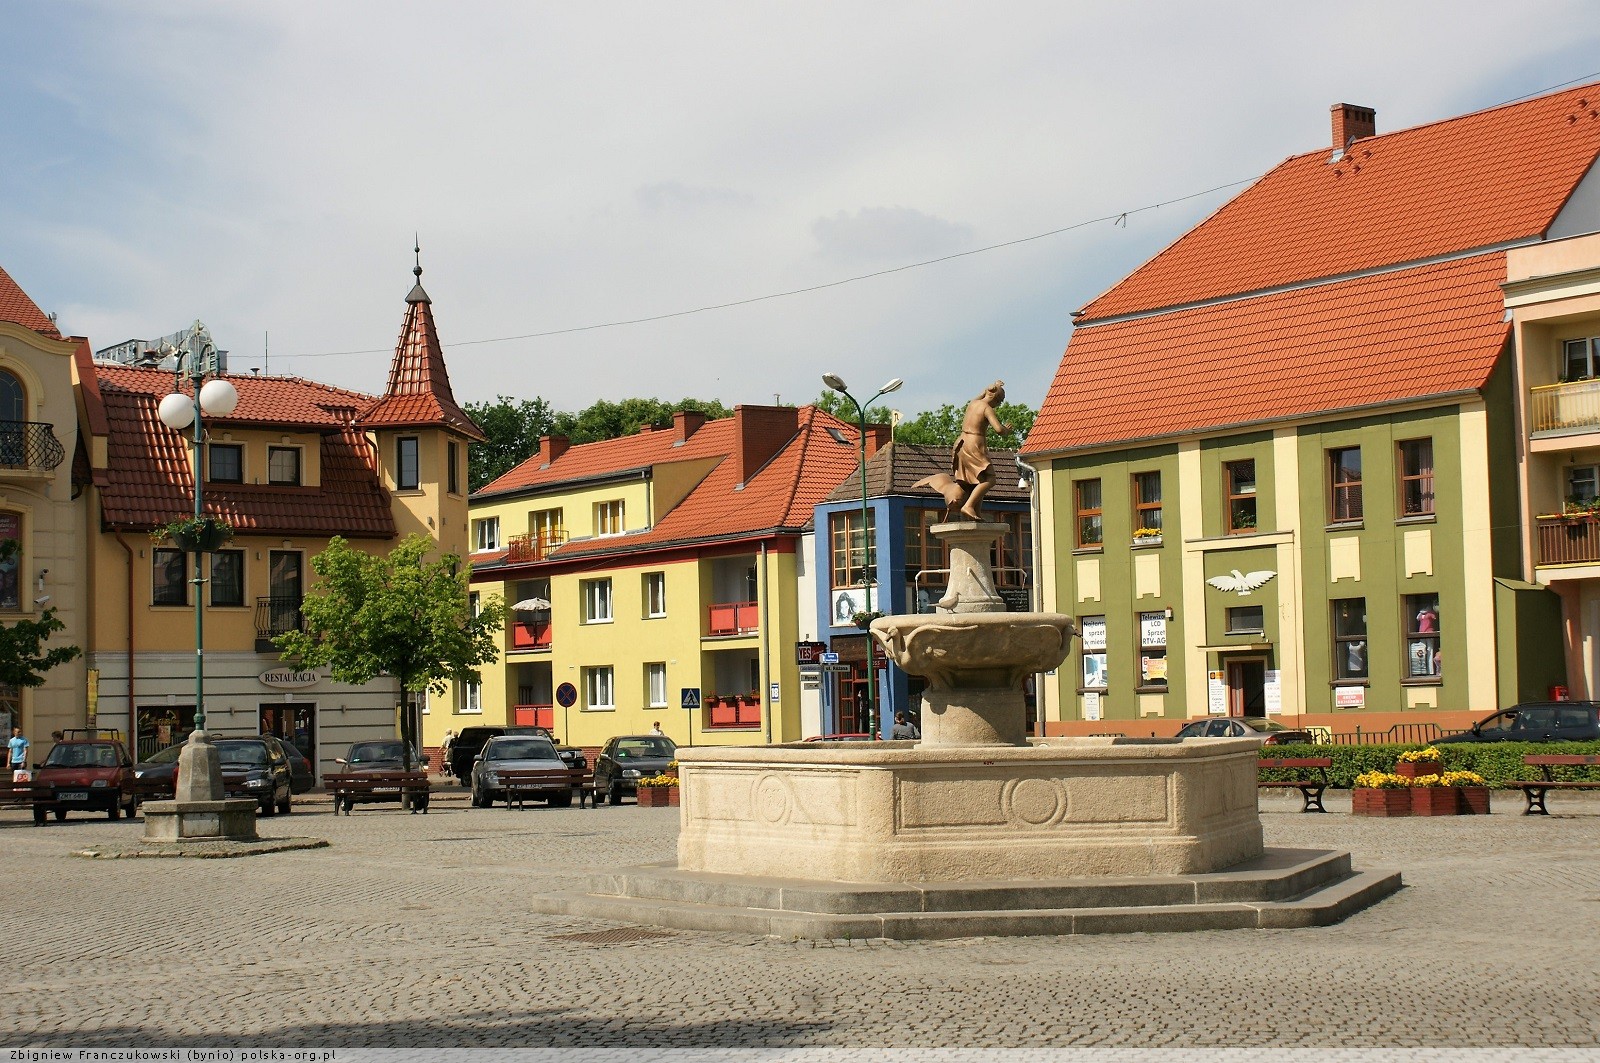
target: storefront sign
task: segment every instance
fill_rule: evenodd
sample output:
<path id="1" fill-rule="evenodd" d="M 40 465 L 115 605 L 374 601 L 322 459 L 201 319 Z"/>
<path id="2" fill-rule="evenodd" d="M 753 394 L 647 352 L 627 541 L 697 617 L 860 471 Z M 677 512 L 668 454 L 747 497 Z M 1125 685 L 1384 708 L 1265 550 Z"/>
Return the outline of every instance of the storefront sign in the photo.
<path id="1" fill-rule="evenodd" d="M 827 650 L 825 643 L 812 641 L 800 641 L 795 644 L 797 665 L 805 666 L 820 663 L 819 656 Z"/>
<path id="2" fill-rule="evenodd" d="M 322 680 L 323 676 L 315 671 L 302 671 L 283 669 L 264 671 L 258 678 L 262 685 L 279 689 L 294 689 L 314 686 Z"/>
<path id="3" fill-rule="evenodd" d="M 1283 712 L 1282 695 L 1281 669 L 1267 669 L 1264 674 L 1264 710 L 1267 715 L 1279 715 Z"/>
<path id="4" fill-rule="evenodd" d="M 1225 681 L 1224 672 L 1220 670 L 1208 671 L 1208 714 L 1213 715 L 1227 715 L 1228 690 Z"/>
<path id="5" fill-rule="evenodd" d="M 1145 647 L 1165 646 L 1167 642 L 1165 613 L 1141 613 L 1141 630 L 1140 637 L 1141 645 Z"/>
<path id="6" fill-rule="evenodd" d="M 1080 637 L 1082 650 L 1086 652 L 1093 651 L 1104 651 L 1106 647 L 1106 624 L 1104 616 L 1082 617 Z"/>
<path id="7" fill-rule="evenodd" d="M 1365 708 L 1365 687 L 1359 686 L 1350 687 L 1335 687 L 1334 692 L 1334 702 L 1336 708 Z"/>

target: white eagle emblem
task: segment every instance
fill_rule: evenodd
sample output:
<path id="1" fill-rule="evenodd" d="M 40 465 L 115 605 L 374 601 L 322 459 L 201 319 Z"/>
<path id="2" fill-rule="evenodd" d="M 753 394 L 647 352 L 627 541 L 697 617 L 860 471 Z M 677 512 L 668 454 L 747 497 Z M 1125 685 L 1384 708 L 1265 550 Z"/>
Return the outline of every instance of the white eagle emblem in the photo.
<path id="1" fill-rule="evenodd" d="M 1276 576 L 1275 571 L 1261 570 L 1244 573 L 1235 568 L 1230 574 L 1209 578 L 1206 582 L 1215 588 L 1224 592 L 1235 591 L 1241 596 L 1246 596 L 1252 591 L 1263 586 Z"/>

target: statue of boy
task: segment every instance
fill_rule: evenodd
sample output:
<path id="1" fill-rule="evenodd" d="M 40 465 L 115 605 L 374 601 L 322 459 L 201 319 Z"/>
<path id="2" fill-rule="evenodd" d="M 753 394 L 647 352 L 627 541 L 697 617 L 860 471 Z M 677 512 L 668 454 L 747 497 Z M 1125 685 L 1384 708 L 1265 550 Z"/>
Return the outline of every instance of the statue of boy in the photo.
<path id="1" fill-rule="evenodd" d="M 1005 401 L 1004 382 L 997 380 L 968 404 L 964 414 L 961 435 L 952 447 L 951 470 L 953 478 L 968 490 L 959 512 L 971 520 L 981 520 L 980 503 L 996 481 L 997 475 L 990 458 L 986 431 L 991 427 L 1000 435 L 1008 435 L 1013 429 L 999 420 L 995 410 Z"/>

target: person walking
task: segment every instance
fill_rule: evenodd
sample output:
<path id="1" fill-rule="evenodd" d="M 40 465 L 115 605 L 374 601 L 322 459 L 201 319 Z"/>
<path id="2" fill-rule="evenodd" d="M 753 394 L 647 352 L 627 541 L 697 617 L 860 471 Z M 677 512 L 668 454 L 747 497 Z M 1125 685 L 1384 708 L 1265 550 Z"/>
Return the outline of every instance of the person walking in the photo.
<path id="1" fill-rule="evenodd" d="M 651 735 L 661 737 L 666 737 L 659 721 L 655 721 L 652 725 Z"/>
<path id="2" fill-rule="evenodd" d="M 891 740 L 907 740 L 920 739 L 920 734 L 917 728 L 912 724 L 904 711 L 895 712 L 894 722 L 890 736 Z"/>
<path id="3" fill-rule="evenodd" d="M 21 726 L 14 726 L 7 745 L 9 766 L 14 771 L 26 769 L 28 752 L 30 745 L 29 741 L 23 734 Z"/>
<path id="4" fill-rule="evenodd" d="M 456 735 L 452 728 L 446 732 L 441 745 L 441 754 L 442 774 L 448 777 L 452 775 L 450 754 Z"/>

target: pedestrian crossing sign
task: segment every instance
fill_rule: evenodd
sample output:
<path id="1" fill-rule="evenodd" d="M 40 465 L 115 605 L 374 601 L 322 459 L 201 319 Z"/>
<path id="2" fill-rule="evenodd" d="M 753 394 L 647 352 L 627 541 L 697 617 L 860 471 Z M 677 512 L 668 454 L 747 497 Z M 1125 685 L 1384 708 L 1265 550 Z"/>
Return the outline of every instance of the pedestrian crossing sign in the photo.
<path id="1" fill-rule="evenodd" d="M 701 708 L 701 689 L 696 687 L 681 688 L 681 707 L 686 710 L 697 710 Z"/>

